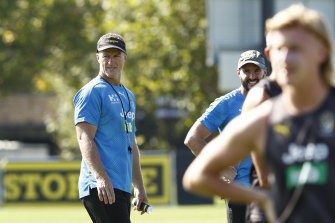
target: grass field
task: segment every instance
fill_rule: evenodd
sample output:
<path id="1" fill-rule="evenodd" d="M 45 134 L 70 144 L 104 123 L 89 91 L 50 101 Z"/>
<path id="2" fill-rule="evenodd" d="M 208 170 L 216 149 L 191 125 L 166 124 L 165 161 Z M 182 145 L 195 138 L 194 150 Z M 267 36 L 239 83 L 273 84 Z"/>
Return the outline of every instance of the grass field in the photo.
<path id="1" fill-rule="evenodd" d="M 6 206 L 0 207 L 0 222 L 13 223 L 80 223 L 91 222 L 84 208 L 80 205 L 71 205 L 65 206 L 50 204 L 52 205 L 38 205 L 30 206 L 26 205 L 12 206 Z M 204 205 L 182 206 L 154 206 L 153 211 L 151 215 L 146 214 L 142 215 L 138 212 L 132 211 L 131 217 L 132 223 L 226 223 L 225 207 L 221 204 L 215 205 Z"/>

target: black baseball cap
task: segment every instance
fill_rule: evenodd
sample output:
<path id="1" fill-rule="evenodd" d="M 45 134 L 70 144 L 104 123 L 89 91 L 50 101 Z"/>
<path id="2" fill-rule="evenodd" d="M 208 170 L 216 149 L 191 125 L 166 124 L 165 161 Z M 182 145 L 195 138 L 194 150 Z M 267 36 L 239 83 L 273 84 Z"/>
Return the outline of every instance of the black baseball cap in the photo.
<path id="1" fill-rule="evenodd" d="M 260 68 L 262 69 L 266 68 L 265 59 L 259 51 L 255 50 L 250 50 L 243 52 L 240 56 L 240 58 L 238 62 L 238 66 L 237 68 L 239 69 L 246 64 L 247 64 L 251 63 L 256 65 Z"/>
<path id="2" fill-rule="evenodd" d="M 127 54 L 126 49 L 126 45 L 121 35 L 113 33 L 108 33 L 102 36 L 101 36 L 97 43 L 97 52 L 102 51 L 106 49 L 113 48 L 118 49 Z"/>

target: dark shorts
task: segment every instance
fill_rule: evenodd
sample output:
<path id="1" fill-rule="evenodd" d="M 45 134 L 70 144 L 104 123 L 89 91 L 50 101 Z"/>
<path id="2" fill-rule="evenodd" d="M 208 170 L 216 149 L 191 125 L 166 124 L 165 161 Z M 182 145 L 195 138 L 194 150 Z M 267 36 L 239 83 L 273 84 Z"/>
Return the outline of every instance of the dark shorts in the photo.
<path id="1" fill-rule="evenodd" d="M 98 189 L 94 188 L 90 190 L 90 195 L 83 198 L 81 200 L 91 218 L 93 223 L 130 223 L 130 204 L 131 194 L 117 189 L 114 189 L 115 194 L 116 202 L 111 205 L 109 204 L 105 204 L 99 200 L 97 190 Z"/>
<path id="2" fill-rule="evenodd" d="M 246 217 L 246 223 L 267 223 L 267 221 L 265 215 L 263 211 L 257 204 L 253 203 L 252 203 L 247 206 Z"/>
<path id="3" fill-rule="evenodd" d="M 228 206 L 231 210 L 231 215 L 230 217 L 233 223 L 245 223 L 246 219 L 246 205 L 230 203 L 229 202 Z"/>

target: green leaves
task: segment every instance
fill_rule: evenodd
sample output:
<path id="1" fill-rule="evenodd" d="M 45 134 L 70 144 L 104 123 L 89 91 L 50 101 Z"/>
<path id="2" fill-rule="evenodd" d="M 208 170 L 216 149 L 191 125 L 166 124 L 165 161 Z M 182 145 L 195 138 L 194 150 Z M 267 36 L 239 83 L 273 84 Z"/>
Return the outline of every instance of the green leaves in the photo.
<path id="1" fill-rule="evenodd" d="M 142 149 L 159 149 L 158 142 L 166 148 L 174 148 L 183 146 L 183 140 L 188 129 L 208 105 L 218 94 L 216 86 L 217 77 L 215 68 L 209 68 L 205 66 L 206 49 L 206 29 L 205 0 L 195 2 L 191 0 L 174 1 L 170 0 L 129 0 L 117 1 L 95 0 L 42 0 L 33 2 L 22 0 L 3 0 L 0 6 L 0 64 L 1 68 L 0 85 L 0 94 L 21 93 L 54 93 L 57 98 L 57 104 L 54 108 L 57 115 L 49 120 L 47 124 L 51 133 L 54 134 L 61 149 L 70 153 L 78 152 L 73 124 L 73 113 L 72 99 L 74 92 L 98 73 L 98 65 L 95 58 L 96 42 L 101 35 L 108 32 L 116 32 L 122 34 L 127 44 L 128 57 L 122 79 L 123 83 L 137 95 L 137 106 L 141 114 L 137 125 Z M 162 106 L 180 111 L 185 115 L 168 123 L 156 117 L 155 112 Z M 161 105 L 157 102 L 163 98 L 169 98 L 170 102 Z M 156 129 L 166 129 L 160 132 Z"/>

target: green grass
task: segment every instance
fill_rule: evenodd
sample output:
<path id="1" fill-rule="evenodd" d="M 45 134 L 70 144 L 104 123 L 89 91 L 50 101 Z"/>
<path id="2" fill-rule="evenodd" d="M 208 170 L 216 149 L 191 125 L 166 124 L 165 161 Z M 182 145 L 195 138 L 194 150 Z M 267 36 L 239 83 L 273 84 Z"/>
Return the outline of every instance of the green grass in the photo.
<path id="1" fill-rule="evenodd" d="M 19 223 L 80 223 L 91 222 L 89 217 L 84 208 L 80 205 L 61 205 L 48 204 L 44 205 L 26 205 L 6 206 L 0 207 L 0 222 Z M 153 211 L 151 215 L 147 214 L 142 215 L 138 212 L 132 211 L 131 216 L 132 223 L 226 223 L 225 207 L 221 204 L 217 204 L 215 205 L 204 205 L 182 206 L 154 206 Z"/>

